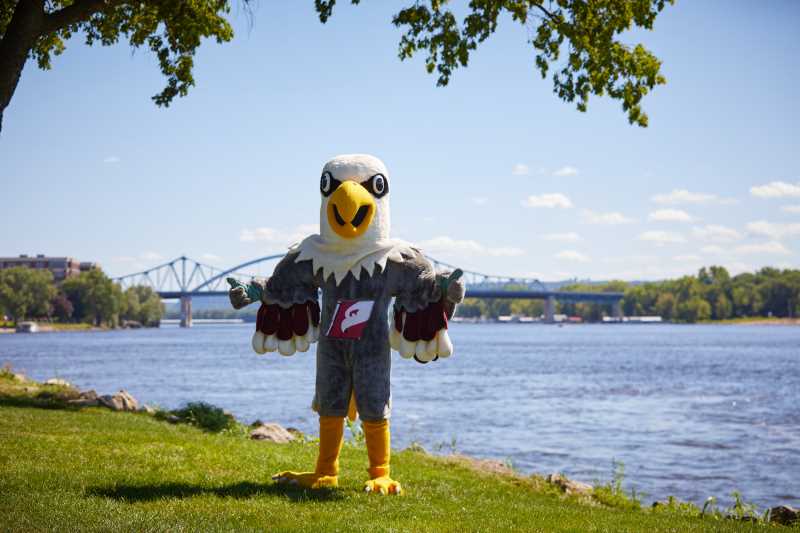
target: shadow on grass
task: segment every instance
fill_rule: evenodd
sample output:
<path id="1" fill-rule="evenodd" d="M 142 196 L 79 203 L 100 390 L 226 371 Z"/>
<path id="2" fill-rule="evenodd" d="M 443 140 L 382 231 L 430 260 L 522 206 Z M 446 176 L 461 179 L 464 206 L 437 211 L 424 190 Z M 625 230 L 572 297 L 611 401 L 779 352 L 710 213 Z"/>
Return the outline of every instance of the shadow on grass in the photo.
<path id="1" fill-rule="evenodd" d="M 34 396 L 22 395 L 12 395 L 0 393 L 0 406 L 13 407 L 31 407 L 47 409 L 60 409 L 74 411 L 80 410 L 79 406 L 67 404 L 68 400 L 73 398 L 52 393 L 45 391 L 41 391 Z"/>
<path id="2" fill-rule="evenodd" d="M 112 487 L 96 487 L 87 489 L 86 495 L 109 498 L 129 503 L 152 501 L 162 499 L 176 499 L 189 498 L 201 495 L 212 495 L 224 498 L 228 497 L 242 499 L 260 496 L 272 496 L 285 497 L 293 501 L 337 501 L 345 498 L 341 492 L 335 489 L 319 489 L 313 490 L 300 488 L 296 486 L 274 483 L 265 484 L 249 482 L 241 482 L 217 487 L 209 487 L 180 483 L 166 483 L 146 485 L 119 485 Z"/>

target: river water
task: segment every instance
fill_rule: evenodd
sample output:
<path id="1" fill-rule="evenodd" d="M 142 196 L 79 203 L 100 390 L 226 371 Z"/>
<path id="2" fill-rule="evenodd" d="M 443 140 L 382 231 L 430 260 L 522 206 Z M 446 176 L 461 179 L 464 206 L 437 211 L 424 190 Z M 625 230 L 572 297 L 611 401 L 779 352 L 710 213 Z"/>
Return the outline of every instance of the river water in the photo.
<path id="1" fill-rule="evenodd" d="M 415 440 L 432 452 L 448 453 L 452 451 L 507 461 L 522 472 L 560 472 L 589 483 L 611 479 L 612 459 L 625 463 L 625 488 L 645 493 L 646 502 L 671 495 L 699 503 L 712 494 L 725 503 L 734 489 L 761 507 L 783 503 L 800 505 L 800 328 L 780 326 L 581 325 L 563 327 L 513 324 L 451 324 L 451 335 L 456 347 L 455 357 L 425 365 L 393 356 L 393 445 L 403 448 Z M 108 393 L 124 388 L 142 402 L 174 408 L 188 401 L 202 400 L 224 407 L 244 421 L 274 421 L 316 434 L 316 416 L 310 410 L 315 370 L 313 350 L 287 358 L 276 355 L 258 356 L 250 350 L 251 325 L 206 325 L 187 330 L 169 326 L 162 329 L 27 335 L 0 335 L 0 360 L 40 381 L 58 375 L 81 387 Z"/>

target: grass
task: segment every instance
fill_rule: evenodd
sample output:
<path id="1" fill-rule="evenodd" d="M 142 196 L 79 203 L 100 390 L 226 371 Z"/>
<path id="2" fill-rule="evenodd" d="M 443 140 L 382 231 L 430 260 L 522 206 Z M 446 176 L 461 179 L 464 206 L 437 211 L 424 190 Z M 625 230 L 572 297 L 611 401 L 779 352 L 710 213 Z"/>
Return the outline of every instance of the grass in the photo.
<path id="1" fill-rule="evenodd" d="M 441 458 L 410 450 L 393 453 L 393 471 L 408 491 L 402 497 L 382 497 L 362 493 L 367 454 L 356 438 L 343 448 L 339 489 L 312 492 L 271 483 L 270 474 L 286 468 L 307 468 L 314 464 L 317 445 L 308 441 L 279 444 L 251 441 L 240 430 L 215 433 L 187 424 L 168 424 L 144 413 L 119 413 L 99 408 L 73 409 L 42 409 L 57 406 L 59 392 L 48 388 L 24 391 L 32 385 L 13 380 L 8 372 L 0 371 L 0 530 L 105 531 L 226 530 L 371 531 L 751 531 L 764 526 L 716 517 L 701 519 L 664 506 L 656 512 L 623 505 L 605 505 L 592 498 L 567 497 L 538 477 L 519 476 L 500 468 L 491 469 L 476 467 L 477 462 L 461 458 Z M 42 403 L 40 392 L 48 392 L 48 403 Z"/>

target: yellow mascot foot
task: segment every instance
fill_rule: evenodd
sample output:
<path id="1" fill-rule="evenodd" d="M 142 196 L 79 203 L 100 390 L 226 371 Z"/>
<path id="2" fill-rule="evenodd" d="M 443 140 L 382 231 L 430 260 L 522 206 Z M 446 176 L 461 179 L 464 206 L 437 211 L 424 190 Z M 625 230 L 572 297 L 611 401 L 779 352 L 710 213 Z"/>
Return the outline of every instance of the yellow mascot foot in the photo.
<path id="1" fill-rule="evenodd" d="M 286 471 L 273 475 L 272 479 L 278 483 L 284 484 L 295 485 L 304 488 L 313 489 L 338 487 L 338 476 L 323 475 L 313 472 L 296 472 Z"/>
<path id="2" fill-rule="evenodd" d="M 366 481 L 364 488 L 365 492 L 384 495 L 392 494 L 393 495 L 398 495 L 402 494 L 402 489 L 400 483 L 387 476 L 384 476 Z"/>

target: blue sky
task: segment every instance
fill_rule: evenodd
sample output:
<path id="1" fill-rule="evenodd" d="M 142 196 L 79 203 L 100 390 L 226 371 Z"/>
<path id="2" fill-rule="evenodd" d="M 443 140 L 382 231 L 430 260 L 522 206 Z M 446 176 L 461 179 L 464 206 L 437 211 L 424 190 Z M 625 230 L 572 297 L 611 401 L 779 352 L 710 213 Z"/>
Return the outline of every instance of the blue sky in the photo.
<path id="1" fill-rule="evenodd" d="M 327 25 L 319 24 L 310 2 L 261 2 L 250 25 L 242 12 L 234 15 L 236 38 L 228 44 L 205 43 L 196 59 L 196 87 L 166 110 L 155 107 L 149 99 L 164 83 L 151 54 L 124 46 L 90 48 L 74 40 L 49 72 L 41 72 L 29 61 L 5 119 L 0 144 L 1 255 L 44 253 L 98 261 L 112 275 L 126 274 L 182 254 L 224 267 L 281 250 L 318 224 L 318 178 L 323 162 L 340 153 L 369 152 L 385 160 L 391 174 L 392 234 L 419 244 L 432 256 L 473 270 L 553 280 L 576 276 L 582 278 L 658 279 L 694 272 L 702 264 L 722 264 L 736 272 L 771 265 L 800 268 L 800 116 L 796 96 L 800 80 L 800 3 L 775 1 L 756 10 L 751 2 L 678 2 L 659 17 L 654 32 L 633 34 L 661 58 L 668 82 L 645 99 L 650 128 L 631 127 L 616 102 L 593 98 L 585 115 L 557 99 L 535 70 L 526 30 L 507 19 L 446 88 L 438 88 L 419 58 L 401 63 L 396 56 L 398 33 L 389 23 L 396 6 L 367 1 L 357 7 L 341 5 Z"/>

